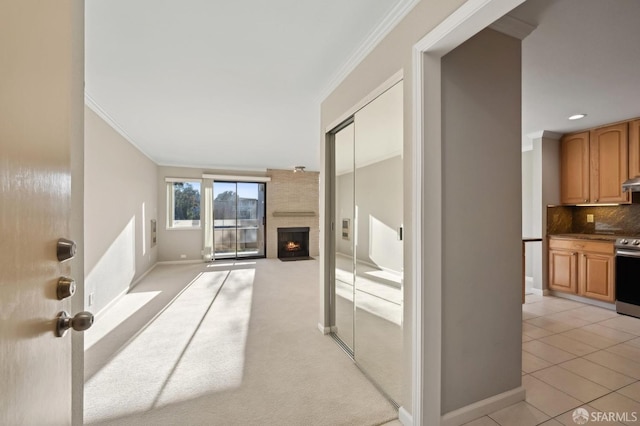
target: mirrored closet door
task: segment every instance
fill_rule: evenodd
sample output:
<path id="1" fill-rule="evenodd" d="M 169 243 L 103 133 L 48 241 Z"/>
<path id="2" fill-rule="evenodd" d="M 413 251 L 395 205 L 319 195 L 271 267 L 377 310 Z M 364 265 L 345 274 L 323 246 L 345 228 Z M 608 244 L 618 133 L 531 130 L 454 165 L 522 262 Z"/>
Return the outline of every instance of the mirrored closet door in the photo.
<path id="1" fill-rule="evenodd" d="M 332 235 L 335 248 L 332 259 L 335 270 L 332 286 L 334 293 L 334 332 L 336 337 L 349 348 L 358 366 L 396 403 L 400 403 L 403 347 L 402 323 L 403 309 L 403 105 L 402 82 L 399 82 L 357 112 L 334 132 L 333 144 L 333 215 L 334 231 Z"/>

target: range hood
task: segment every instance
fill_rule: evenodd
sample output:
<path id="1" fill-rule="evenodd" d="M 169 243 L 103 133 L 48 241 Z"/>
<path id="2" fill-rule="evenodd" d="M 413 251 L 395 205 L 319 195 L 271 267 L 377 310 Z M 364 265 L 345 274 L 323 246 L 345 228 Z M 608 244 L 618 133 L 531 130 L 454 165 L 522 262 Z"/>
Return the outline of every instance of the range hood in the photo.
<path id="1" fill-rule="evenodd" d="M 640 192 L 640 176 L 636 176 L 635 178 L 632 178 L 625 181 L 622 185 L 622 191 L 625 192 Z"/>

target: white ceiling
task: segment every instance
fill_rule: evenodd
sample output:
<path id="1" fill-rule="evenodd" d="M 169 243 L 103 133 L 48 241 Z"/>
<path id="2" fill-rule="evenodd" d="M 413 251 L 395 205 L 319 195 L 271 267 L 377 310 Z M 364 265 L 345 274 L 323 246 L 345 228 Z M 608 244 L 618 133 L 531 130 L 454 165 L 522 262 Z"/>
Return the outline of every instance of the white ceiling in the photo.
<path id="1" fill-rule="evenodd" d="M 158 164 L 231 169 L 291 168 L 295 165 L 304 165 L 309 170 L 319 170 L 319 102 L 353 60 L 413 5 L 416 0 L 325 0 L 312 2 L 295 0 L 247 1 L 227 2 L 207 0 L 88 0 L 86 4 L 86 103 Z"/>
<path id="2" fill-rule="evenodd" d="M 291 168 L 301 164 L 309 170 L 319 170 L 319 100 L 393 23 L 415 4 L 417 0 L 325 0 L 318 2 L 288 0 L 224 2 L 207 0 L 161 1 L 90 0 L 86 2 L 86 85 L 87 103 L 158 164 L 227 169 Z M 525 135 L 543 130 L 564 133 L 640 116 L 640 0 L 529 0 L 509 14 L 537 27 L 523 42 L 523 146 L 526 150 L 531 141 Z M 588 113 L 587 119 L 568 121 L 567 116 L 579 112 Z"/>
<path id="3" fill-rule="evenodd" d="M 538 27 L 523 42 L 522 76 L 523 82 L 523 135 L 543 130 L 562 133 L 584 129 L 640 116 L 640 0 L 529 0 L 508 14 Z M 587 118 L 570 122 L 567 117 L 576 113 L 587 113 Z M 523 147 L 530 145 L 530 139 L 523 137 Z"/>

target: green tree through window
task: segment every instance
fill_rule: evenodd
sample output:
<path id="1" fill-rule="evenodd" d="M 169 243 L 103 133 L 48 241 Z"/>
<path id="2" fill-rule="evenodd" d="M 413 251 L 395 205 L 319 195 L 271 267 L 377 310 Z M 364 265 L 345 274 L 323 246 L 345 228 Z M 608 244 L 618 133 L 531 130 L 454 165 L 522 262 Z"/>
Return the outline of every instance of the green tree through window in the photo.
<path id="1" fill-rule="evenodd" d="M 200 188 L 195 188 L 190 182 L 174 182 L 174 197 L 175 203 L 174 216 L 174 220 L 200 220 Z"/>

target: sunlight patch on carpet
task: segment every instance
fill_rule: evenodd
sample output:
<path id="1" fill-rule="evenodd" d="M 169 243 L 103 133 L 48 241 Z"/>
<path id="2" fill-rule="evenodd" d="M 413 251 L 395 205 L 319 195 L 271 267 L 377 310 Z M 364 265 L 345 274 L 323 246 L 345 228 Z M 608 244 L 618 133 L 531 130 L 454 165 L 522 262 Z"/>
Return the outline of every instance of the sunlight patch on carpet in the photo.
<path id="1" fill-rule="evenodd" d="M 250 319 L 255 269 L 236 269 L 203 272 L 150 324 L 131 342 L 85 384 L 85 422 L 94 422 L 146 411 L 165 405 L 196 398 L 206 394 L 236 388 L 242 383 L 244 366 L 246 341 Z"/>

